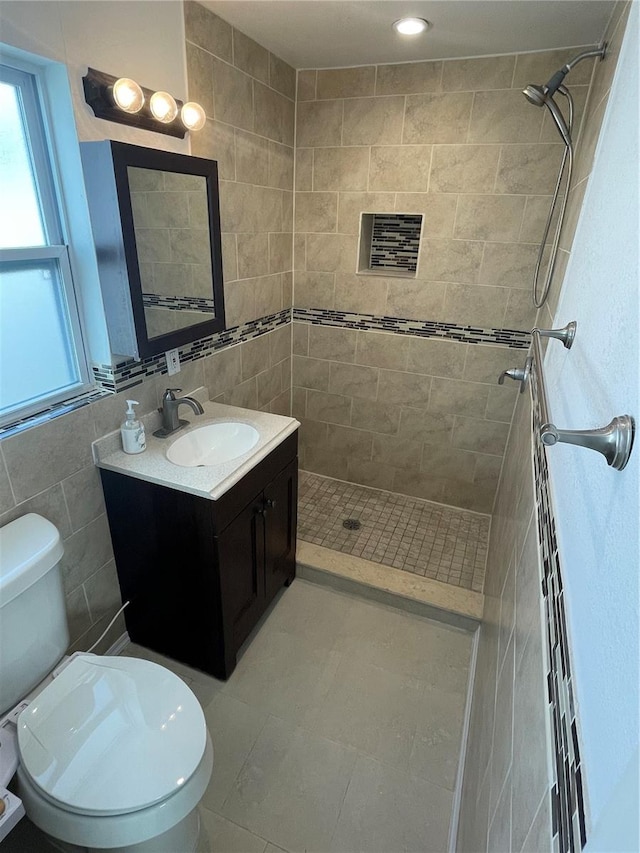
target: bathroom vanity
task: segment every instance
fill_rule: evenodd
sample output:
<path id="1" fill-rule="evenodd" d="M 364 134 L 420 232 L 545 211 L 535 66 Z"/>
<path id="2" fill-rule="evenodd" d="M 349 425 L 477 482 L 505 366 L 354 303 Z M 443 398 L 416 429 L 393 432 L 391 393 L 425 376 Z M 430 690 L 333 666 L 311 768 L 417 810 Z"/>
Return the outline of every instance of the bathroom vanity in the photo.
<path id="1" fill-rule="evenodd" d="M 235 667 L 238 650 L 279 590 L 294 578 L 297 512 L 297 422 L 293 419 L 205 402 L 205 417 L 193 418 L 190 430 L 213 420 L 228 421 L 232 412 L 246 423 L 253 423 L 261 434 L 257 446 L 244 455 L 219 466 L 184 468 L 168 462 L 166 452 L 172 441 L 151 438 L 146 453 L 133 457 L 98 449 L 96 462 L 100 468 L 122 597 L 131 602 L 124 613 L 130 640 L 221 679 L 227 679 Z M 187 432 L 176 432 L 176 439 Z"/>

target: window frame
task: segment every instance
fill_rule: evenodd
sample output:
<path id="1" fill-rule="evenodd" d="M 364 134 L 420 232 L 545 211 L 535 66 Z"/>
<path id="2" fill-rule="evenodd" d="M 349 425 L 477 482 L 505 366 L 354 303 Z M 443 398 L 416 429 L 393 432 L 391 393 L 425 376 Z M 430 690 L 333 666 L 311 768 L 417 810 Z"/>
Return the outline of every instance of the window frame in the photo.
<path id="1" fill-rule="evenodd" d="M 25 133 L 28 139 L 30 157 L 46 244 L 37 246 L 0 248 L 0 268 L 5 264 L 36 263 L 40 261 L 54 261 L 58 265 L 60 297 L 65 305 L 69 331 L 68 344 L 77 368 L 77 381 L 62 389 L 43 395 L 36 401 L 16 406 L 0 417 L 0 429 L 44 411 L 58 404 L 71 401 L 95 390 L 96 384 L 93 375 L 78 292 L 75 283 L 73 255 L 70 249 L 63 196 L 55 147 L 50 125 L 50 108 L 44 66 L 3 55 L 0 64 L 0 81 L 19 88 Z"/>

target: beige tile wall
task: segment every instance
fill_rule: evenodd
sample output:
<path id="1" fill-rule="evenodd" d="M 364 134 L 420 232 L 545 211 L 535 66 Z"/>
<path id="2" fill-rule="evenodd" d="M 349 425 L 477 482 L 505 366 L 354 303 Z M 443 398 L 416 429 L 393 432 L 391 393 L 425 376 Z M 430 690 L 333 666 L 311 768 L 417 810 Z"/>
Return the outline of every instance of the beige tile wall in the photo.
<path id="1" fill-rule="evenodd" d="M 573 49 L 541 53 L 360 68 L 300 71 L 298 77 L 295 234 L 295 305 L 526 330 L 534 324 L 535 311 L 528 297 L 536 254 L 563 147 L 547 113 L 530 105 L 519 91 L 528 82 L 543 82 L 574 53 Z M 423 238 L 416 280 L 355 276 L 360 212 L 423 212 Z M 587 61 L 573 70 L 571 82 L 577 108 L 577 128 L 586 99 L 594 61 Z"/>
<path id="2" fill-rule="evenodd" d="M 218 160 L 227 326 L 234 326 L 278 311 L 292 304 L 293 153 L 295 110 L 295 71 L 272 53 L 193 0 L 184 3 L 189 97 L 203 105 L 209 119 L 202 132 L 192 135 L 191 148 L 193 155 Z"/>
<path id="3" fill-rule="evenodd" d="M 456 849 L 462 853 L 503 850 L 518 852 L 552 850 L 549 796 L 551 744 L 548 740 L 547 699 L 544 662 L 545 632 L 541 591 L 542 568 L 537 542 L 537 521 L 531 453 L 531 419 L 529 395 L 521 395 L 517 403 L 494 509 L 485 584 L 485 611 L 480 632 L 469 737 L 467 745 L 460 820 Z M 617 3 L 605 37 L 610 44 L 607 61 L 597 64 L 585 114 L 585 122 L 577 151 L 576 174 L 588 176 L 628 13 L 629 2 Z M 541 316 L 551 322 L 559 288 L 557 283 L 552 291 L 551 306 L 541 308 Z M 570 198 L 576 220 L 584 190 L 577 184 Z M 564 246 L 570 249 L 575 222 L 563 233 Z"/>
<path id="4" fill-rule="evenodd" d="M 139 414 L 147 413 L 159 406 L 166 385 L 180 386 L 185 393 L 205 385 L 211 398 L 225 403 L 287 414 L 289 410 L 291 376 L 291 327 L 290 323 L 249 342 L 225 349 L 203 359 L 185 364 L 169 383 L 167 376 L 150 379 L 141 385 L 0 441 L 0 527 L 29 512 L 38 512 L 57 526 L 63 538 L 65 552 L 62 563 L 72 646 L 87 649 L 102 631 L 120 606 L 120 595 L 99 475 L 92 462 L 91 441 L 119 427 L 124 418 L 126 396 L 139 400 Z M 121 617 L 105 640 L 107 648 L 125 629 Z"/>
<path id="5" fill-rule="evenodd" d="M 300 466 L 312 471 L 372 486 L 487 512 L 491 510 L 517 389 L 496 386 L 495 378 L 521 355 L 505 348 L 293 322 L 293 413 L 302 422 Z"/>
<path id="6" fill-rule="evenodd" d="M 538 54 L 298 72 L 294 305 L 490 327 L 531 328 L 537 315 L 529 297 L 530 282 L 562 147 L 550 131 L 548 116 L 527 103 L 520 91 L 525 82 L 547 79 L 572 51 Z M 303 463 L 306 469 L 490 513 L 516 394 L 513 388 L 496 386 L 498 373 L 523 361 L 522 353 L 504 348 L 414 339 L 386 334 L 299 328 L 295 328 L 293 410 L 302 422 Z M 425 222 L 416 278 L 356 274 L 361 212 L 422 212 Z M 574 89 L 579 111 L 585 103 L 592 62 L 575 70 Z M 322 336 L 333 342 L 340 336 L 353 342 L 347 357 L 318 342 Z"/>

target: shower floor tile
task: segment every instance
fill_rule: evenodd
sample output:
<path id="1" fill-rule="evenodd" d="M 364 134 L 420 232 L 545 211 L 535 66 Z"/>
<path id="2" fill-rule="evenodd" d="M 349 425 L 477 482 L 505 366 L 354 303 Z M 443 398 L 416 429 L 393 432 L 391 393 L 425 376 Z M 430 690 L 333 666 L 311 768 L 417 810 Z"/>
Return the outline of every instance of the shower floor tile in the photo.
<path id="1" fill-rule="evenodd" d="M 298 537 L 302 540 L 384 565 L 478 592 L 483 590 L 490 517 L 419 499 L 341 481 L 304 471 L 299 472 Z M 347 518 L 360 522 L 359 529 L 347 529 L 342 524 Z"/>

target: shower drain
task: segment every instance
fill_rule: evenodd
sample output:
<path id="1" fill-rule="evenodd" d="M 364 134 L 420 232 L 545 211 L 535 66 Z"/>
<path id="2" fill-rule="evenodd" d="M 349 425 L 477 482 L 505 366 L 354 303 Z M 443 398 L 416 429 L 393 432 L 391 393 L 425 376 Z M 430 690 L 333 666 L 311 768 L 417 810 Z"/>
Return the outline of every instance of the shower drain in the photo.
<path id="1" fill-rule="evenodd" d="M 357 519 L 352 518 L 348 518 L 343 521 L 343 527 L 349 530 L 358 530 L 361 526 L 361 522 Z"/>

